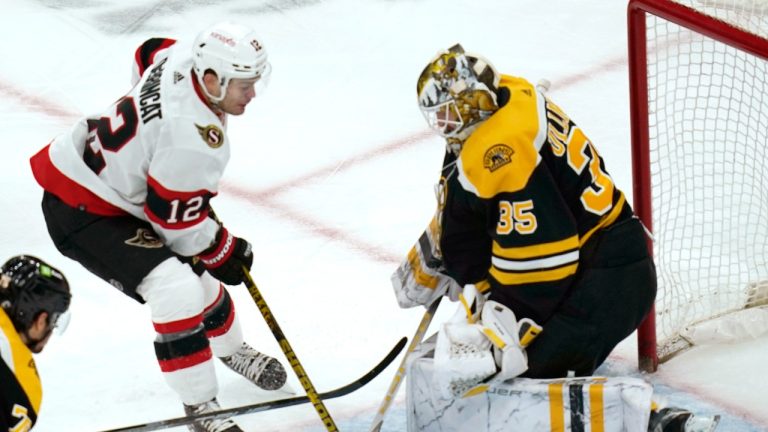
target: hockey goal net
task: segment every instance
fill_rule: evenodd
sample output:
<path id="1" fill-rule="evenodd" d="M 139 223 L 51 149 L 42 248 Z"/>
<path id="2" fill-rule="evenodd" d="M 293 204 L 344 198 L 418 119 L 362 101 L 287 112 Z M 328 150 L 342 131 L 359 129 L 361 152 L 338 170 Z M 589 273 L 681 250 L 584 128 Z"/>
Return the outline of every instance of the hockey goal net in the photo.
<path id="1" fill-rule="evenodd" d="M 768 0 L 630 0 L 628 11 L 634 198 L 634 209 L 653 235 L 652 248 L 658 275 L 658 291 L 654 313 L 650 314 L 637 334 L 641 368 L 652 371 L 662 361 L 697 343 L 701 337 L 719 339 L 758 332 L 768 323 L 768 318 L 768 249 Z"/>

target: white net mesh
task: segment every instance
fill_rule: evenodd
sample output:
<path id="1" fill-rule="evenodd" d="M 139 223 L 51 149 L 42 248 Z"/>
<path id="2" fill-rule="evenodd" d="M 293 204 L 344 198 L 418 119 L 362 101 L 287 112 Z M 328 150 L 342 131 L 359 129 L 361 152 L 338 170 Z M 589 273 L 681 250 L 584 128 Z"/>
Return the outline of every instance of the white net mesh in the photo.
<path id="1" fill-rule="evenodd" d="M 649 14 L 647 18 L 647 38 L 651 189 L 653 213 L 654 251 L 659 279 L 659 290 L 656 302 L 658 351 L 662 360 L 687 343 L 679 334 L 686 326 L 768 301 L 765 284 L 768 279 L 768 103 L 768 63 L 753 55 Z M 768 35 L 768 2 L 752 0 L 678 0 L 682 4 L 764 38 Z"/>

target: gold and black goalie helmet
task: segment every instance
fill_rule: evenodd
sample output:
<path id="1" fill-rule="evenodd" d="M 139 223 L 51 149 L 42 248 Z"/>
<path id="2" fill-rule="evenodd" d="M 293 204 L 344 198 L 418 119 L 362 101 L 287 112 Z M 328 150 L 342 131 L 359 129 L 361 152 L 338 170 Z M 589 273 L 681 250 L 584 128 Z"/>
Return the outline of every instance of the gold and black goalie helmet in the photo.
<path id="1" fill-rule="evenodd" d="M 447 50 L 439 53 L 423 70 L 417 82 L 417 93 L 420 108 L 430 127 L 444 137 L 466 139 L 473 126 L 486 119 L 498 109 L 496 94 L 500 77 L 491 64 L 482 57 L 466 53 L 459 43 Z"/>

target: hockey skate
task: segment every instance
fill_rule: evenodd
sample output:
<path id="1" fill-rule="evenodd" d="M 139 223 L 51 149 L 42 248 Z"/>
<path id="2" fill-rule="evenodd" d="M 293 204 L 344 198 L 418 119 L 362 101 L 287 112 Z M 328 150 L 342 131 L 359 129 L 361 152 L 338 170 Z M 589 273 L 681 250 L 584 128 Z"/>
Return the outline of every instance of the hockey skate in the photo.
<path id="1" fill-rule="evenodd" d="M 249 380 L 262 389 L 269 391 L 273 391 L 280 388 L 285 384 L 287 377 L 286 371 L 281 363 L 276 359 L 259 352 L 244 342 L 242 345 L 233 355 L 226 357 L 220 357 L 220 360 L 231 369 Z"/>
<path id="2" fill-rule="evenodd" d="M 652 411 L 648 429 L 649 432 L 712 432 L 716 429 L 720 419 L 719 414 L 712 417 L 706 416 L 696 416 L 687 410 L 676 408 L 665 408 L 658 411 Z"/>
<path id="3" fill-rule="evenodd" d="M 221 419 L 216 418 L 212 419 L 202 419 L 188 425 L 189 431 L 194 432 L 245 432 L 241 428 L 234 423 L 231 419 Z M 184 405 L 184 409 L 187 416 L 195 415 L 213 412 L 222 410 L 215 398 L 210 401 L 194 405 Z"/>

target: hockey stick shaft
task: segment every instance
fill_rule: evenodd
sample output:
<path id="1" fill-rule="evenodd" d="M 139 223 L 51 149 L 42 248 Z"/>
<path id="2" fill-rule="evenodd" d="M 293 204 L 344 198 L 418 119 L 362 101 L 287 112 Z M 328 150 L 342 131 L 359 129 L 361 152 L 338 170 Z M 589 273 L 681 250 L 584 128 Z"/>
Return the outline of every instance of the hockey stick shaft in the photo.
<path id="1" fill-rule="evenodd" d="M 304 369 L 290 344 L 278 324 L 275 318 L 252 278 L 248 269 L 243 267 L 246 287 L 257 306 L 273 335 L 275 337 L 293 370 L 305 391 L 311 403 L 319 416 L 327 431 L 331 432 L 339 430 L 330 414 Z"/>
<path id="2" fill-rule="evenodd" d="M 214 412 L 149 422 L 121 428 L 108 430 L 103 432 L 144 432 L 160 430 L 188 424 L 200 420 L 216 418 L 222 418 L 259 412 L 292 406 L 310 402 L 308 396 L 297 396 L 289 398 L 260 402 L 232 408 L 227 408 Z M 380 362 L 365 374 L 359 378 L 343 386 L 330 391 L 324 392 L 319 395 L 322 399 L 330 399 L 344 396 L 359 389 L 374 379 L 393 362 L 405 346 L 407 338 L 403 337 Z"/>
<path id="3" fill-rule="evenodd" d="M 404 354 L 399 366 L 382 401 L 371 425 L 370 432 L 379 432 L 383 424 L 384 418 L 406 374 L 406 364 L 410 355 L 421 342 L 434 316 L 442 298 L 438 297 L 429 307 L 424 313 L 415 333 L 414 334 L 408 347 Z"/>

